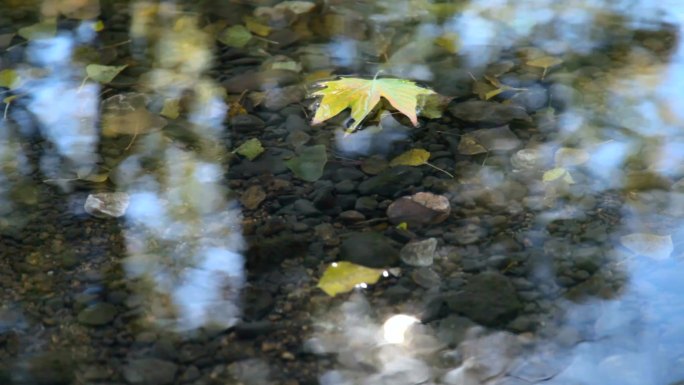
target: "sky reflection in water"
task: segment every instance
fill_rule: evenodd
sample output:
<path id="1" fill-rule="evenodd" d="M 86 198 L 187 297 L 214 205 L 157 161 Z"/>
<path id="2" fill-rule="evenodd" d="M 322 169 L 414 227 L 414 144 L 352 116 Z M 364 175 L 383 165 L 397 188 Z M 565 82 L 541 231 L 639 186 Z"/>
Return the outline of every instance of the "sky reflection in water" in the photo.
<path id="1" fill-rule="evenodd" d="M 128 254 L 125 264 L 128 275 L 139 282 L 139 293 L 149 304 L 149 316 L 157 325 L 185 331 L 212 324 L 225 328 L 234 325 L 240 318 L 239 294 L 245 283 L 240 211 L 229 201 L 222 180 L 221 150 L 209 149 L 211 156 L 181 148 L 152 132 L 135 146 L 118 171 L 118 183 L 132 198 L 126 217 Z M 626 233 L 665 232 L 674 239 L 676 253 L 662 261 L 629 255 L 616 244 L 613 257 L 630 278 L 619 297 L 608 300 L 590 299 L 581 304 L 558 301 L 567 314 L 566 325 L 588 330 L 586 340 L 563 351 L 573 357 L 565 370 L 545 384 L 666 384 L 684 378 L 684 302 L 681 298 L 684 272 L 678 247 L 684 228 L 681 222 L 667 228 L 658 224 L 674 222 L 667 214 L 684 212 L 681 190 L 666 192 L 661 212 L 628 205 L 628 221 L 622 225 Z M 598 191 L 622 188 L 626 178 L 628 158 L 649 144 L 648 161 L 655 173 L 667 176 L 680 175 L 684 157 L 684 141 L 680 137 L 684 116 L 680 104 L 684 97 L 684 39 L 680 38 L 670 57 L 660 58 L 645 50 L 636 48 L 626 56 L 624 66 L 593 80 L 602 94 L 582 96 L 559 117 L 557 126 L 560 133 L 557 142 L 539 144 L 542 149 L 552 151 L 567 140 L 585 148 L 592 155 L 586 166 L 593 179 L 586 186 Z M 471 71 L 496 61 L 505 50 L 529 41 L 548 53 L 590 55 L 599 52 L 616 36 L 599 19 L 610 13 L 626 19 L 631 27 L 661 28 L 655 21 L 673 22 L 680 37 L 684 23 L 684 8 L 676 2 L 581 1 L 568 8 L 550 0 L 525 2 L 480 0 L 469 2 L 462 12 L 440 25 L 424 25 L 420 34 L 452 32 L 460 36 L 460 54 Z M 95 82 L 82 83 L 72 59 L 74 46 L 95 39 L 88 22 L 69 32 L 61 31 L 56 37 L 28 42 L 28 59 L 34 65 L 53 68 L 49 75 L 26 83 L 27 109 L 36 117 L 41 134 L 54 145 L 55 157 L 47 153 L 41 163 L 43 173 L 54 178 L 68 178 L 93 170 L 98 159 L 100 88 Z M 153 50 L 161 59 L 147 79 L 160 96 L 177 96 L 190 89 L 200 95 L 188 114 L 195 134 L 208 144 L 222 136 L 228 106 L 214 89 L 216 85 L 206 75 L 212 53 L 210 45 L 196 47 L 200 58 L 185 66 L 188 56 L 168 54 L 180 50 L 177 32 L 165 31 Z M 337 323 L 345 337 L 342 342 L 329 342 L 326 349 L 339 353 L 372 357 L 377 353 L 383 369 L 364 381 L 394 381 L 394 385 L 419 381 L 432 372 L 414 350 L 394 346 L 378 348 L 379 321 L 373 319 L 358 297 L 343 305 Z M 371 128 L 347 138 L 337 135 L 337 151 L 353 155 L 386 152 L 391 141 L 406 138 L 406 132 L 387 123 L 375 139 Z M 340 36 L 326 46 L 336 66 L 351 67 L 358 63 L 359 41 Z M 14 159 L 21 174 L 29 174 L 17 139 L 3 134 L 0 147 L 3 162 Z M 414 63 L 401 69 L 402 74 L 437 82 L 426 63 Z M 6 177 L 0 172 L 0 215 L 11 210 Z M 324 374 L 322 384 L 344 384 L 352 374 L 341 370 Z M 480 173 L 493 189 L 504 185 L 485 164 Z M 146 169 L 144 159 L 156 157 L 161 163 L 154 174 Z M 28 128 L 33 125 L 17 111 L 10 111 L 10 117 Z M 461 371 L 448 377 L 477 382 L 477 376 Z M 442 347 L 423 329 L 426 346 Z M 546 218 L 573 218 L 573 213 L 561 212 Z M 192 30 L 197 42 L 203 42 L 202 31 Z M 541 275 L 550 270 L 541 266 Z M 653 199 L 646 193 L 640 199 Z"/>

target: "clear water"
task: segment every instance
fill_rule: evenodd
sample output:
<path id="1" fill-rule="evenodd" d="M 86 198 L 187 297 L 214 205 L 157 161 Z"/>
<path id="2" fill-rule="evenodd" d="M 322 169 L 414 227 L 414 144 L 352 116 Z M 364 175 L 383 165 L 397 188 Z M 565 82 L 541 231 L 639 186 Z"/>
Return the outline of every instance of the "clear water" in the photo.
<path id="1" fill-rule="evenodd" d="M 454 1 L 422 0 L 330 1 L 27 1 L 3 0 L 0 9 L 0 384 L 507 384 L 635 384 L 671 385 L 684 383 L 683 215 L 684 207 L 683 67 L 681 38 L 684 10 L 678 1 Z M 346 135 L 348 112 L 316 126 L 309 125 L 316 109 L 329 107 L 307 96 L 315 82 L 340 76 L 409 78 L 451 99 L 441 118 L 421 118 L 418 128 L 398 113 L 371 116 L 357 133 Z M 379 264 L 379 281 L 330 298 L 317 285 L 327 268 L 341 259 L 361 258 L 374 249 L 366 263 Z M 452 209 L 444 221 L 398 226 L 386 208 L 401 198 L 424 190 L 448 198 Z M 417 266 L 395 256 L 405 244 L 435 238 L 432 262 Z M 388 161 L 409 149 L 428 149 L 430 164 L 387 168 Z M 238 146 L 257 138 L 266 150 L 251 161 Z M 356 235 L 374 231 L 389 250 Z M 325 147 L 325 159 L 312 155 L 315 144 Z M 312 158 L 298 167 L 303 153 Z M 423 213 L 412 220 L 429 222 Z"/>

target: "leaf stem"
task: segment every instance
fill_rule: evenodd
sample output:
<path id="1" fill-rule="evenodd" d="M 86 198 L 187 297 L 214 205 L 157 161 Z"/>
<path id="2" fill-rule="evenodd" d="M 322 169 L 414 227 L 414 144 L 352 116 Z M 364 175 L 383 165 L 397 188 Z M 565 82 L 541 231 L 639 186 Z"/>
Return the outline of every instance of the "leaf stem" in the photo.
<path id="1" fill-rule="evenodd" d="M 428 162 L 425 162 L 425 164 L 429 166 L 446 174 L 453 179 L 455 179 L 455 176 L 447 171 L 443 169 Z"/>

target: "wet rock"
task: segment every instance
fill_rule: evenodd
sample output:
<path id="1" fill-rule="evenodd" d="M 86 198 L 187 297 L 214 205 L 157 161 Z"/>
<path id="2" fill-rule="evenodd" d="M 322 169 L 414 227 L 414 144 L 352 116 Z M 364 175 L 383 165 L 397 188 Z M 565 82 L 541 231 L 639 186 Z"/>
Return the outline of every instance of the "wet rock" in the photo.
<path id="1" fill-rule="evenodd" d="M 524 91 L 526 92 L 521 92 L 515 95 L 510 99 L 511 103 L 519 105 L 527 110 L 531 112 L 536 111 L 548 105 L 549 98 L 548 91 L 544 88 L 540 86 L 534 86 Z"/>
<path id="2" fill-rule="evenodd" d="M 180 383 L 190 383 L 193 381 L 197 380 L 200 376 L 200 372 L 198 368 L 194 365 L 190 365 L 180 376 L 179 379 Z"/>
<path id="3" fill-rule="evenodd" d="M 265 127 L 265 122 L 261 119 L 254 115 L 244 114 L 235 116 L 230 119 L 230 125 L 239 131 L 253 129 L 257 129 Z"/>
<path id="4" fill-rule="evenodd" d="M 508 105 L 492 102 L 476 100 L 472 100 L 452 105 L 449 110 L 452 115 L 457 118 L 468 122 L 493 125 L 501 125 L 506 124 L 514 120 L 532 121 L 530 117 L 527 113 L 524 108 L 516 105 Z"/>
<path id="5" fill-rule="evenodd" d="M 361 195 L 370 195 L 375 194 L 389 196 L 409 186 L 419 184 L 423 176 L 422 172 L 418 168 L 406 166 L 399 166 L 387 169 L 379 174 L 364 181 L 359 184 L 358 189 Z"/>
<path id="6" fill-rule="evenodd" d="M 246 319 L 256 321 L 262 318 L 272 310 L 274 302 L 272 295 L 266 290 L 255 287 L 246 288 L 244 295 L 244 315 Z"/>
<path id="7" fill-rule="evenodd" d="M 79 312 L 77 318 L 80 323 L 91 326 L 100 326 L 108 324 L 114 319 L 118 312 L 116 306 L 106 303 L 101 302 L 90 306 Z"/>
<path id="8" fill-rule="evenodd" d="M 289 132 L 294 132 L 299 131 L 306 132 L 310 127 L 309 123 L 305 119 L 298 115 L 294 114 L 288 114 L 286 118 L 284 128 Z"/>
<path id="9" fill-rule="evenodd" d="M 110 193 L 105 193 L 89 194 L 84 204 L 84 208 L 87 213 L 96 217 L 104 218 L 105 217 L 120 217 L 124 215 L 129 205 L 130 201 L 129 194 L 122 192 L 112 192 Z"/>
<path id="10" fill-rule="evenodd" d="M 359 180 L 365 177 L 365 174 L 361 171 L 355 168 L 348 167 L 344 167 L 339 169 L 335 171 L 334 179 L 339 182 L 341 181 L 350 180 L 354 181 Z"/>
<path id="11" fill-rule="evenodd" d="M 55 351 L 51 352 L 44 352 L 33 357 L 28 360 L 26 368 L 29 382 L 20 381 L 23 384 L 50 385 L 65 385 L 74 383 L 74 374 L 75 364 L 72 360 L 72 354 L 66 351 Z M 0 380 L 2 374 L 1 369 L 3 365 L 0 364 Z M 9 381 L 2 384 L 13 384 L 14 382 Z"/>
<path id="12" fill-rule="evenodd" d="M 351 224 L 365 220 L 366 218 L 361 212 L 354 210 L 348 210 L 340 213 L 338 217 L 342 222 L 349 223 Z"/>
<path id="13" fill-rule="evenodd" d="M 292 147 L 296 149 L 301 146 L 305 145 L 311 140 L 311 136 L 305 132 L 301 130 L 295 130 L 290 133 L 287 137 L 286 142 Z"/>
<path id="14" fill-rule="evenodd" d="M 455 315 L 451 315 L 439 321 L 438 321 L 436 329 L 436 337 L 441 341 L 450 346 L 455 346 L 461 343 L 464 339 L 468 330 L 476 325 L 474 322 L 467 318 Z"/>
<path id="15" fill-rule="evenodd" d="M 468 223 L 457 228 L 453 231 L 445 234 L 444 239 L 450 243 L 454 243 L 462 245 L 466 245 L 471 244 L 477 242 L 485 236 L 486 234 L 485 230 L 479 224 L 473 223 Z"/>
<path id="16" fill-rule="evenodd" d="M 339 237 L 336 232 L 332 224 L 328 223 L 323 223 L 315 226 L 314 230 L 317 238 L 323 241 L 324 245 L 329 246 L 337 246 L 340 242 Z"/>
<path id="17" fill-rule="evenodd" d="M 405 263 L 412 266 L 431 266 L 434 258 L 438 242 L 436 238 L 430 238 L 425 240 L 407 243 L 400 251 L 400 258 Z"/>
<path id="18" fill-rule="evenodd" d="M 299 79 L 299 75 L 295 71 L 277 69 L 254 72 L 246 72 L 229 78 L 222 83 L 229 93 L 239 94 L 247 90 L 266 90 L 296 83 Z"/>
<path id="19" fill-rule="evenodd" d="M 534 148 L 526 148 L 518 151 L 511 157 L 511 164 L 516 170 L 527 171 L 537 171 L 543 169 L 544 165 L 544 155 L 540 149 Z"/>
<path id="20" fill-rule="evenodd" d="M 354 207 L 356 211 L 368 214 L 372 212 L 377 209 L 378 205 L 377 200 L 371 197 L 361 197 L 357 199 Z"/>
<path id="21" fill-rule="evenodd" d="M 385 158 L 378 156 L 372 156 L 367 158 L 362 161 L 361 168 L 364 173 L 371 175 L 377 175 L 386 170 L 389 166 L 389 162 Z"/>
<path id="22" fill-rule="evenodd" d="M 298 214 L 306 216 L 316 215 L 320 213 L 316 207 L 315 207 L 314 203 L 308 200 L 304 199 L 298 199 L 294 202 L 293 207 Z"/>
<path id="23" fill-rule="evenodd" d="M 123 372 L 124 378 L 129 384 L 144 385 L 150 384 L 161 385 L 169 384 L 173 383 L 176 373 L 178 369 L 177 365 L 171 362 L 154 358 L 133 359 L 124 367 Z"/>
<path id="24" fill-rule="evenodd" d="M 130 92 L 115 95 L 102 101 L 101 106 L 102 113 L 101 120 L 101 134 L 106 137 L 114 137 L 120 135 L 138 135 L 162 129 L 166 125 L 167 121 L 158 115 L 149 111 L 147 107 L 150 99 L 145 95 L 140 93 Z"/>
<path id="25" fill-rule="evenodd" d="M 405 222 L 411 227 L 419 227 L 430 224 L 437 224 L 442 222 L 447 219 L 451 211 L 449 200 L 444 196 L 434 194 L 427 192 L 420 192 L 408 197 L 403 197 L 396 200 L 389 205 L 387 209 L 387 216 L 389 221 L 394 224 Z"/>
<path id="26" fill-rule="evenodd" d="M 361 265 L 374 268 L 378 268 L 396 265 L 399 259 L 399 253 L 393 242 L 381 234 L 373 232 L 359 232 L 353 233 L 344 240 L 340 247 L 340 259 L 355 263 Z"/>
<path id="27" fill-rule="evenodd" d="M 514 150 L 520 146 L 521 142 L 518 138 L 510 129 L 507 125 L 501 127 L 481 129 L 467 133 L 462 136 L 458 146 L 458 153 L 465 155 L 474 155 L 488 152 L 507 151 Z"/>
<path id="28" fill-rule="evenodd" d="M 429 268 L 420 268 L 411 273 L 411 277 L 414 282 L 418 285 L 424 288 L 429 289 L 439 287 L 441 283 L 441 279 L 439 275 L 433 270 Z"/>
<path id="29" fill-rule="evenodd" d="M 514 318 L 522 306 L 514 287 L 508 278 L 499 273 L 491 272 L 485 272 L 470 278 L 462 291 L 447 296 L 446 303 L 452 311 L 462 314 L 475 321 L 487 326 L 494 326 L 503 321 Z"/>
<path id="30" fill-rule="evenodd" d="M 289 86 L 287 87 L 273 89 L 266 91 L 264 99 L 264 107 L 272 111 L 277 111 L 291 104 L 300 102 L 306 97 L 306 93 L 303 87 L 299 86 Z"/>
<path id="31" fill-rule="evenodd" d="M 356 188 L 356 182 L 355 182 L 351 180 L 344 180 L 335 184 L 335 190 L 340 193 L 344 194 L 353 192 Z"/>
<path id="32" fill-rule="evenodd" d="M 288 170 L 285 161 L 293 157 L 294 153 L 290 150 L 278 148 L 267 148 L 260 156 L 253 161 L 244 160 L 240 163 L 231 167 L 229 171 L 230 178 L 246 178 L 259 175 L 278 174 L 282 174 Z"/>
<path id="33" fill-rule="evenodd" d="M 262 187 L 258 185 L 254 185 L 245 190 L 240 198 L 240 202 L 242 203 L 244 207 L 250 210 L 256 209 L 266 197 L 266 194 Z"/>

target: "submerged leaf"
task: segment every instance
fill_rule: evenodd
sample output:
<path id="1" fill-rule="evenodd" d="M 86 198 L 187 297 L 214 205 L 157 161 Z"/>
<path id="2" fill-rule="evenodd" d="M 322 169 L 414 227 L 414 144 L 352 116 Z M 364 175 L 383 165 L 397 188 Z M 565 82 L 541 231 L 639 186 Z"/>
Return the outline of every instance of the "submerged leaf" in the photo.
<path id="1" fill-rule="evenodd" d="M 174 98 L 169 98 L 164 100 L 163 108 L 160 112 L 160 115 L 170 119 L 176 119 L 180 115 L 179 106 L 179 100 Z"/>
<path id="2" fill-rule="evenodd" d="M 256 19 L 252 17 L 245 17 L 244 20 L 246 28 L 251 32 L 259 36 L 266 37 L 271 33 L 271 27 L 268 26 L 261 23 Z"/>
<path id="3" fill-rule="evenodd" d="M 323 96 L 316 111 L 312 124 L 318 124 L 335 116 L 347 108 L 351 108 L 351 116 L 354 121 L 347 131 L 354 132 L 363 121 L 378 104 L 382 98 L 386 99 L 390 105 L 409 118 L 414 127 L 418 124 L 417 117 L 418 97 L 422 95 L 433 95 L 434 91 L 420 87 L 411 81 L 400 79 L 374 79 L 344 78 L 337 80 L 319 83 L 326 88 L 314 92 L 312 96 Z"/>
<path id="4" fill-rule="evenodd" d="M 343 262 L 337 262 L 328 267 L 319 281 L 318 285 L 324 292 L 330 296 L 335 296 L 335 295 L 353 290 L 357 285 L 364 284 L 373 284 L 377 282 L 384 270 L 382 269 L 376 269 L 354 264 L 354 263 L 342 261 Z"/>
<path id="5" fill-rule="evenodd" d="M 0 71 L 0 87 L 12 89 L 16 88 L 19 83 L 19 76 L 15 70 L 9 69 L 4 70 Z"/>
<path id="6" fill-rule="evenodd" d="M 669 258 L 674 249 L 672 238 L 670 235 L 661 236 L 661 235 L 645 233 L 633 233 L 621 237 L 620 241 L 623 246 L 636 254 L 648 257 L 657 260 L 661 260 Z"/>
<path id="7" fill-rule="evenodd" d="M 571 175 L 565 168 L 558 167 L 547 171 L 543 174 L 542 179 L 543 182 L 552 182 L 557 180 L 561 180 L 569 184 L 575 183 Z"/>
<path id="8" fill-rule="evenodd" d="M 251 161 L 257 157 L 265 151 L 260 141 L 256 138 L 252 138 L 241 144 L 235 151 L 237 153 L 245 157 Z"/>
<path id="9" fill-rule="evenodd" d="M 527 65 L 535 67 L 544 68 L 548 68 L 559 64 L 562 63 L 562 60 L 552 56 L 543 56 L 526 62 Z"/>
<path id="10" fill-rule="evenodd" d="M 237 48 L 241 48 L 245 46 L 252 38 L 252 34 L 245 26 L 241 25 L 235 25 L 224 30 L 218 38 L 219 41 L 231 47 Z"/>
<path id="11" fill-rule="evenodd" d="M 108 66 L 96 64 L 90 64 L 86 66 L 86 72 L 88 77 L 100 83 L 109 83 L 122 71 L 127 67 L 127 65 L 117 66 Z"/>
<path id="12" fill-rule="evenodd" d="M 403 153 L 391 160 L 390 165 L 391 167 L 400 166 L 418 166 L 426 164 L 431 154 L 427 151 L 423 149 L 412 149 Z"/>
<path id="13" fill-rule="evenodd" d="M 35 39 L 51 37 L 55 35 L 57 30 L 57 25 L 55 20 L 48 20 L 28 26 L 20 28 L 17 32 L 17 34 L 27 40 L 35 40 Z"/>
<path id="14" fill-rule="evenodd" d="M 304 147 L 298 156 L 286 162 L 286 166 L 299 178 L 309 182 L 313 182 L 319 179 L 322 175 L 327 159 L 326 149 L 325 145 L 315 145 L 308 147 Z"/>

